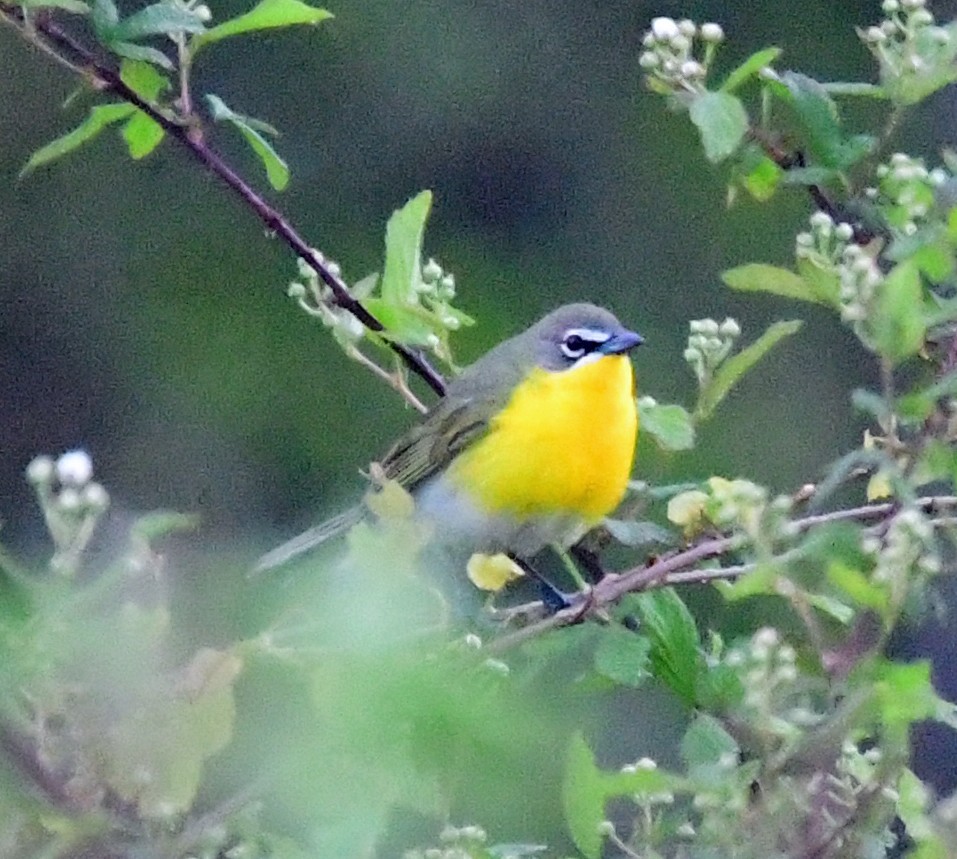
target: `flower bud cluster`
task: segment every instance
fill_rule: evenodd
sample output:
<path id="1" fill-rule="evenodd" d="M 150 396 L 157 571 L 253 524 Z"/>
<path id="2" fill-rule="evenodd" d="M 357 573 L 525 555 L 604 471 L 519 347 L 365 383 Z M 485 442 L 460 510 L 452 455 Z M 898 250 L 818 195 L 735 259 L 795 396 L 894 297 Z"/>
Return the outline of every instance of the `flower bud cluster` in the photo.
<path id="1" fill-rule="evenodd" d="M 726 664 L 735 669 L 744 687 L 743 708 L 748 711 L 747 720 L 765 735 L 782 739 L 792 738 L 803 730 L 820 722 L 822 717 L 820 712 L 810 704 L 806 691 L 798 683 L 797 654 L 793 647 L 782 641 L 777 630 L 771 627 L 764 627 L 754 633 L 749 642 L 731 649 L 724 658 Z"/>
<path id="2" fill-rule="evenodd" d="M 336 304 L 331 288 L 321 280 L 316 270 L 302 258 L 297 259 L 299 280 L 291 282 L 287 290 L 287 295 L 295 300 L 302 309 L 311 316 L 318 319 L 331 330 L 337 341 L 343 346 L 353 346 L 364 337 L 365 329 L 363 324 L 351 313 Z M 341 269 L 338 263 L 325 257 L 320 251 L 313 249 L 314 257 L 335 277 L 341 277 Z M 373 282 L 357 284 L 353 291 L 353 295 L 360 300 L 368 295 L 374 285 Z"/>
<path id="3" fill-rule="evenodd" d="M 682 355 L 693 370 L 701 386 L 709 381 L 717 368 L 728 356 L 741 332 L 739 324 L 733 318 L 727 318 L 721 324 L 712 319 L 692 320 L 689 325 L 690 332 L 686 349 Z"/>
<path id="4" fill-rule="evenodd" d="M 459 827 L 448 825 L 441 832 L 438 839 L 442 846 L 410 850 L 405 852 L 404 859 L 470 859 L 477 855 L 487 855 L 487 834 L 485 830 L 478 826 L 471 825 Z"/>
<path id="5" fill-rule="evenodd" d="M 822 211 L 816 211 L 809 219 L 809 230 L 799 233 L 796 237 L 795 255 L 800 260 L 808 260 L 820 269 L 833 270 L 839 265 L 844 251 L 853 236 L 853 227 L 846 223 L 836 223 L 830 215 Z"/>
<path id="6" fill-rule="evenodd" d="M 649 84 L 657 91 L 665 93 L 700 92 L 704 90 L 704 83 L 718 44 L 724 40 L 724 33 L 720 25 L 713 23 L 698 24 L 688 19 L 678 21 L 665 17 L 657 17 L 652 20 L 651 27 L 644 35 L 642 43 L 644 49 L 639 58 L 640 65 L 646 71 Z"/>
<path id="7" fill-rule="evenodd" d="M 905 236 L 914 235 L 933 209 L 936 190 L 945 184 L 949 178 L 948 172 L 941 168 L 928 169 L 922 159 L 914 158 L 904 153 L 894 153 L 888 162 L 877 167 L 876 172 L 879 182 L 878 186 L 867 188 L 864 193 L 871 199 L 879 203 L 889 226 L 899 234 Z"/>
<path id="8" fill-rule="evenodd" d="M 462 317 L 456 314 L 450 306 L 456 295 L 455 279 L 453 274 L 446 271 L 431 257 L 421 270 L 421 275 L 416 286 L 416 290 L 436 317 L 439 325 L 448 332 L 459 330 L 462 324 Z"/>
<path id="9" fill-rule="evenodd" d="M 712 494 L 707 508 L 709 518 L 717 527 L 728 528 L 739 524 L 749 533 L 754 531 L 764 512 L 768 497 L 767 489 L 750 481 L 742 479 L 727 480 L 719 478 L 712 478 L 707 482 Z"/>
<path id="10" fill-rule="evenodd" d="M 91 537 L 97 523 L 110 504 L 108 492 L 101 484 L 93 480 L 93 464 L 89 454 L 81 450 L 72 450 L 55 459 L 45 455 L 38 456 L 31 461 L 26 470 L 27 480 L 34 488 L 56 551 L 50 565 L 65 574 L 72 574 L 82 552 Z"/>
<path id="11" fill-rule="evenodd" d="M 675 799 L 674 793 L 669 790 L 655 793 L 637 793 L 633 795 L 634 802 L 648 810 L 656 805 L 670 805 L 674 803 Z M 657 770 L 658 766 L 656 761 L 649 757 L 644 757 L 633 763 L 627 764 L 621 767 L 621 773 L 626 774 L 631 774 L 643 771 L 652 771 Z"/>
<path id="12" fill-rule="evenodd" d="M 940 572 L 941 564 L 934 537 L 933 527 L 922 511 L 909 507 L 900 511 L 891 521 L 882 539 L 872 534 L 865 537 L 861 549 L 875 556 L 876 561 L 872 576 L 874 581 L 889 585 L 895 597 L 895 602 L 900 603 L 907 591 L 910 580 L 913 576 L 930 577 Z"/>
<path id="13" fill-rule="evenodd" d="M 840 280 L 839 297 L 841 316 L 843 320 L 852 324 L 860 337 L 866 338 L 865 324 L 870 317 L 880 287 L 883 281 L 883 275 L 878 266 L 876 258 L 863 247 L 852 243 L 845 247 L 837 269 Z"/>
<path id="14" fill-rule="evenodd" d="M 881 62 L 891 67 L 906 70 L 905 63 L 910 65 L 909 71 L 919 71 L 920 57 L 914 52 L 916 39 L 925 30 L 933 42 L 943 45 L 949 41 L 950 36 L 947 30 L 936 25 L 935 19 L 925 0 L 883 0 L 881 8 L 885 16 L 878 24 L 858 31 L 859 37 Z"/>

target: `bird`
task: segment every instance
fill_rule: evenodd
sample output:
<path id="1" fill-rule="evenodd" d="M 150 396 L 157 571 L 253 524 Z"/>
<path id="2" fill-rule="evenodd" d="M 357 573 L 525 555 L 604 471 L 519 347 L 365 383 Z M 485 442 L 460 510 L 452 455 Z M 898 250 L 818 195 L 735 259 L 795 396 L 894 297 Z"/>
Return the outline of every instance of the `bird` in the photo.
<path id="1" fill-rule="evenodd" d="M 548 545 L 571 546 L 617 507 L 626 491 L 633 464 L 639 424 L 630 351 L 644 342 L 642 336 L 624 326 L 612 312 L 590 303 L 573 303 L 556 308 L 524 331 L 496 345 L 449 382 L 445 396 L 378 461 L 377 478 L 396 482 L 414 496 L 416 515 L 432 524 L 436 540 L 477 553 L 504 553 L 523 560 L 532 557 Z M 271 550 L 258 561 L 256 572 L 280 566 L 361 521 L 369 511 L 362 503 Z"/>

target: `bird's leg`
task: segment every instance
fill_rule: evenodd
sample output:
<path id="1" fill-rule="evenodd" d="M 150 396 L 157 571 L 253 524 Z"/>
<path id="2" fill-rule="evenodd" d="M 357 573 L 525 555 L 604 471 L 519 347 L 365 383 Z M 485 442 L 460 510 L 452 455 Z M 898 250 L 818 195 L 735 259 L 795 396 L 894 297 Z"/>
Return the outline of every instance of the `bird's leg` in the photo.
<path id="1" fill-rule="evenodd" d="M 579 566 L 587 575 L 588 580 L 595 585 L 605 577 L 606 572 L 602 566 L 597 552 L 587 548 L 581 541 L 570 547 L 569 552 Z"/>
<path id="2" fill-rule="evenodd" d="M 572 603 L 568 596 L 559 590 L 529 563 L 525 559 L 513 554 L 508 555 L 523 571 L 538 583 L 543 605 L 550 615 L 569 607 Z"/>

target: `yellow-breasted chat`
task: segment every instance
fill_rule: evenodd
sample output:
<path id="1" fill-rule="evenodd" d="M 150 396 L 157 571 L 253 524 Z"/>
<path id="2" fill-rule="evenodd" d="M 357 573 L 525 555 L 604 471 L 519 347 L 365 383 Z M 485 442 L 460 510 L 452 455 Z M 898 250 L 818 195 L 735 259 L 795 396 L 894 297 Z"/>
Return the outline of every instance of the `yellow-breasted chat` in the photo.
<path id="1" fill-rule="evenodd" d="M 641 336 L 623 326 L 611 312 L 591 304 L 579 303 L 561 306 L 521 333 L 497 345 L 451 381 L 446 394 L 425 418 L 394 444 L 379 462 L 381 477 L 397 482 L 414 496 L 417 515 L 432 523 L 436 540 L 476 553 L 504 552 L 528 558 L 550 544 L 571 545 L 617 506 L 624 494 L 633 463 L 638 427 L 633 369 L 627 353 L 642 342 Z M 366 513 L 362 504 L 303 533 L 265 555 L 256 567 L 261 571 L 284 563 L 358 522 Z"/>

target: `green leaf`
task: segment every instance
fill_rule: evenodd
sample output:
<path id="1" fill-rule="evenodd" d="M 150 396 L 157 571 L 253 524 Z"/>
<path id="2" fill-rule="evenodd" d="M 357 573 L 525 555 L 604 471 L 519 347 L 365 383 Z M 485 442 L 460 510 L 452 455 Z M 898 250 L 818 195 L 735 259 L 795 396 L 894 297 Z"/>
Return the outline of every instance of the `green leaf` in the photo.
<path id="1" fill-rule="evenodd" d="M 635 687 L 639 686 L 649 677 L 649 661 L 650 643 L 647 638 L 616 624 L 604 627 L 595 654 L 595 668 L 603 676 L 620 685 Z"/>
<path id="2" fill-rule="evenodd" d="M 425 227 L 432 203 L 432 193 L 427 190 L 419 193 L 391 215 L 386 228 L 386 251 L 384 271 L 381 282 L 381 296 L 384 301 L 400 306 L 416 304 L 421 274 L 421 252 Z"/>
<path id="3" fill-rule="evenodd" d="M 139 159 L 149 154 L 158 146 L 165 136 L 165 131 L 158 123 L 139 109 L 126 123 L 121 132 L 132 158 Z M 147 62 L 126 59 L 122 61 L 120 74 L 123 81 L 135 92 L 148 102 L 155 102 L 161 93 L 169 87 L 168 79 Z"/>
<path id="4" fill-rule="evenodd" d="M 126 103 L 118 103 L 96 106 L 92 108 L 88 117 L 80 126 L 42 147 L 33 153 L 21 172 L 21 177 L 28 174 L 38 167 L 60 158 L 96 137 L 101 132 L 110 125 L 128 118 L 136 109 L 133 105 Z"/>
<path id="5" fill-rule="evenodd" d="M 170 81 L 150 64 L 145 62 L 125 59 L 121 62 L 120 76 L 124 83 L 146 101 L 155 102 L 161 93 L 167 90 L 170 85 Z"/>
<path id="6" fill-rule="evenodd" d="M 117 55 L 133 60 L 138 60 L 148 62 L 170 71 L 174 69 L 172 61 L 161 51 L 152 47 L 121 41 L 109 42 L 110 49 Z"/>
<path id="7" fill-rule="evenodd" d="M 840 277 L 836 270 L 829 268 L 823 268 L 808 258 L 798 258 L 796 265 L 798 274 L 804 279 L 816 300 L 834 309 L 840 309 Z"/>
<path id="8" fill-rule="evenodd" d="M 206 98 L 214 121 L 225 121 L 236 127 L 263 164 L 269 181 L 274 189 L 281 191 L 289 184 L 289 169 L 285 162 L 265 139 L 259 131 L 272 128 L 265 123 L 235 113 L 217 95 L 207 94 Z"/>
<path id="9" fill-rule="evenodd" d="M 174 511 L 158 510 L 144 515 L 137 519 L 130 529 L 131 537 L 150 543 L 155 540 L 176 533 L 193 531 L 199 526 L 200 518 L 194 514 L 185 514 Z"/>
<path id="10" fill-rule="evenodd" d="M 382 323 L 389 338 L 410 345 L 424 346 L 431 341 L 435 333 L 434 320 L 427 310 L 419 306 L 409 305 L 398 305 L 386 299 L 376 297 L 367 299 L 364 303 L 367 309 Z"/>
<path id="11" fill-rule="evenodd" d="M 731 71 L 720 86 L 721 91 L 730 93 L 745 83 L 758 76 L 763 70 L 774 62 L 781 55 L 782 49 L 775 47 L 770 47 L 758 51 L 749 57 L 737 67 Z"/>
<path id="12" fill-rule="evenodd" d="M 694 427 L 690 415 L 682 406 L 675 404 L 664 405 L 650 402 L 645 397 L 637 400 L 641 430 L 651 435 L 662 449 L 670 451 L 687 450 L 693 448 L 695 441 Z"/>
<path id="13" fill-rule="evenodd" d="M 748 170 L 741 180 L 745 188 L 754 199 L 760 202 L 765 202 L 771 199 L 778 187 L 784 175 L 783 169 L 769 157 L 764 156 Z"/>
<path id="14" fill-rule="evenodd" d="M 877 696 L 880 712 L 880 723 L 885 726 L 895 727 L 906 731 L 913 722 L 931 718 L 949 722 L 953 717 L 954 705 L 940 698 L 933 687 L 930 662 L 925 660 L 903 664 L 881 659 L 878 664 L 873 687 Z"/>
<path id="15" fill-rule="evenodd" d="M 130 156 L 137 160 L 149 155 L 162 141 L 165 136 L 165 131 L 157 122 L 141 111 L 137 111 L 123 127 L 121 133 L 126 143 Z"/>
<path id="16" fill-rule="evenodd" d="M 110 33 L 119 20 L 119 12 L 113 0 L 93 0 L 92 6 L 91 21 L 97 37 L 103 41 L 107 41 Z"/>
<path id="17" fill-rule="evenodd" d="M 803 324 L 800 320 L 775 322 L 752 344 L 728 359 L 719 367 L 707 388 L 701 392 L 695 414 L 696 419 L 704 419 L 710 416 L 718 405 L 741 378 L 782 339 L 796 333 Z"/>
<path id="18" fill-rule="evenodd" d="M 723 272 L 721 276 L 723 282 L 732 289 L 745 292 L 765 292 L 802 301 L 821 302 L 820 298 L 815 295 L 808 282 L 801 276 L 789 270 L 771 265 L 758 263 L 750 263 Z"/>
<path id="19" fill-rule="evenodd" d="M 925 27 L 917 30 L 909 49 L 917 61 L 905 64 L 881 62 L 880 78 L 883 87 L 893 101 L 904 106 L 916 104 L 943 87 L 957 80 L 957 21 L 942 27 Z M 943 28 L 947 35 L 947 39 L 938 39 L 936 31 Z"/>
<path id="20" fill-rule="evenodd" d="M 700 662 L 700 638 L 693 618 L 682 600 L 672 588 L 665 588 L 637 595 L 634 606 L 640 618 L 641 624 L 651 643 L 651 661 L 655 675 L 665 683 L 689 706 L 694 706 L 696 699 L 695 689 Z"/>
<path id="21" fill-rule="evenodd" d="M 714 783 L 726 778 L 731 767 L 728 763 L 729 757 L 736 765 L 740 751 L 738 744 L 726 730 L 718 719 L 706 713 L 698 713 L 684 735 L 681 742 L 681 755 L 687 767 L 689 776 L 697 782 Z"/>
<path id="22" fill-rule="evenodd" d="M 194 54 L 201 47 L 234 36 L 269 29 L 300 25 L 315 25 L 333 17 L 327 10 L 310 6 L 298 0 L 262 0 L 251 11 L 222 23 L 193 38 L 190 43 L 190 47 Z"/>
<path id="23" fill-rule="evenodd" d="M 676 541 L 670 531 L 653 522 L 645 521 L 622 520 L 607 518 L 602 523 L 616 541 L 630 547 L 640 547 L 658 544 L 671 545 Z"/>
<path id="24" fill-rule="evenodd" d="M 597 768 L 593 754 L 581 733 L 575 733 L 568 752 L 563 783 L 563 805 L 567 827 L 576 846 L 587 859 L 598 859 L 602 846 L 602 837 L 599 831 L 599 825 L 604 818 L 605 792 L 603 773 Z"/>
<path id="25" fill-rule="evenodd" d="M 880 354 L 895 363 L 916 354 L 923 346 L 926 328 L 923 300 L 923 290 L 919 268 L 914 261 L 908 260 L 897 264 L 881 283 L 871 322 L 871 328 L 875 347 Z"/>
<path id="26" fill-rule="evenodd" d="M 198 11 L 181 4 L 168 2 L 159 2 L 146 7 L 113 25 L 108 31 L 108 42 L 121 41 L 135 41 L 152 36 L 167 36 L 178 33 L 201 33 L 206 27 Z"/>
<path id="27" fill-rule="evenodd" d="M 865 136 L 848 136 L 843 133 L 836 104 L 822 84 L 805 75 L 790 71 L 779 76 L 789 95 L 786 99 L 794 109 L 805 131 L 808 149 L 814 160 L 824 166 L 838 170 L 846 169 L 868 154 L 873 146 L 873 139 Z"/>
<path id="28" fill-rule="evenodd" d="M 729 93 L 720 91 L 708 91 L 694 98 L 689 109 L 689 116 L 698 129 L 707 159 L 713 163 L 720 162 L 735 152 L 743 140 L 749 126 L 748 116 L 743 105 L 739 99 Z"/>
<path id="29" fill-rule="evenodd" d="M 43 8 L 58 8 L 68 12 L 80 14 L 89 14 L 92 8 L 86 3 L 81 0 L 22 0 L 17 4 L 26 9 Z"/>
<path id="30" fill-rule="evenodd" d="M 875 610 L 887 620 L 890 606 L 889 595 L 885 588 L 875 583 L 859 569 L 839 561 L 835 561 L 828 564 L 827 569 L 827 576 L 830 582 L 858 605 Z"/>

